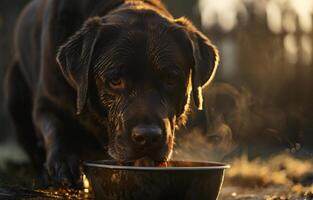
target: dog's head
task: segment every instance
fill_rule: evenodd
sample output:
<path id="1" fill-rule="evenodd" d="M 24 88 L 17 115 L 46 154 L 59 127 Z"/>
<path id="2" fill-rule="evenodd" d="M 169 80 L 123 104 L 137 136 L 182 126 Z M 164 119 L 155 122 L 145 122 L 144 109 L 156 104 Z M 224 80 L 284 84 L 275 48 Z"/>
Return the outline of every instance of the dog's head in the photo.
<path id="1" fill-rule="evenodd" d="M 108 129 L 109 139 L 109 154 L 114 158 L 120 161 L 138 159 L 144 156 L 154 160 L 166 160 L 170 157 L 174 141 L 174 129 L 184 117 L 189 103 L 191 88 L 195 104 L 198 108 L 202 107 L 201 88 L 211 80 L 216 70 L 218 59 L 217 51 L 207 38 L 201 33 L 185 18 L 174 19 L 160 15 L 156 11 L 147 9 L 126 9 L 114 12 L 102 18 L 96 17 L 89 19 L 77 33 L 69 39 L 70 40 L 59 49 L 57 59 L 63 73 L 70 85 L 77 90 L 77 114 L 83 112 L 87 103 L 89 112 L 95 113 Z"/>

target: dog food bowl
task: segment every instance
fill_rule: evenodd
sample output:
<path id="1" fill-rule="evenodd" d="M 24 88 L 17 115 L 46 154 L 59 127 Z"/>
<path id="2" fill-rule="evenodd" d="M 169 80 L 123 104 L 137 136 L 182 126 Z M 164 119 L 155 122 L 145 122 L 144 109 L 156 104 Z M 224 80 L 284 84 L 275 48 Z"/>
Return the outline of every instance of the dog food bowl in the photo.
<path id="1" fill-rule="evenodd" d="M 115 161 L 100 161 L 86 162 L 84 165 L 84 171 L 91 184 L 96 199 L 117 200 L 189 200 L 216 200 L 222 185 L 224 174 L 224 170 L 230 167 L 229 165 L 221 163 L 209 162 L 197 162 L 175 161 L 164 162 L 156 163 L 156 166 L 138 166 L 133 162 L 131 162 L 120 164 Z"/>

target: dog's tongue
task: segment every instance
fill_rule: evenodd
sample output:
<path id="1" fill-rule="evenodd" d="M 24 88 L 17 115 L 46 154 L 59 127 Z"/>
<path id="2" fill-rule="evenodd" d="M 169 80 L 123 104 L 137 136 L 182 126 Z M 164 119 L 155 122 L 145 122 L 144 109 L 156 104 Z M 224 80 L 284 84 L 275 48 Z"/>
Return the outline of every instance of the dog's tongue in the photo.
<path id="1" fill-rule="evenodd" d="M 134 166 L 140 167 L 138 166 L 145 167 L 167 167 L 167 162 L 163 162 L 155 161 L 147 157 L 144 157 L 140 159 L 134 161 Z"/>

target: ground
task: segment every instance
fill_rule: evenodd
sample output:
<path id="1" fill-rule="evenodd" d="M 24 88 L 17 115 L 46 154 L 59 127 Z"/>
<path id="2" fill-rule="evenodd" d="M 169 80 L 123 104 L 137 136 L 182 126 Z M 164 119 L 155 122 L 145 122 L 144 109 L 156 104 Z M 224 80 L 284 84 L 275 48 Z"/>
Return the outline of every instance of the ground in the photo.
<path id="1" fill-rule="evenodd" d="M 313 158 L 301 158 L 290 153 L 283 153 L 265 158 L 248 159 L 246 155 L 230 160 L 231 168 L 226 173 L 222 190 L 220 196 L 219 200 L 309 200 L 313 200 Z M 64 199 L 64 197 L 71 197 L 77 199 L 92 199 L 92 193 L 86 184 L 84 189 L 79 191 L 67 189 L 58 190 L 52 189 L 38 189 L 38 183 L 33 179 L 34 175 L 29 164 L 27 164 L 27 159 L 14 143 L 0 146 L 1 157 L 0 168 L 0 200 L 4 197 L 29 197 L 32 199 Z"/>
<path id="2" fill-rule="evenodd" d="M 257 200 L 261 199 L 270 200 L 313 200 L 313 160 L 297 158 L 290 154 L 285 153 L 283 154 L 277 155 L 267 159 L 260 159 L 248 160 L 246 156 L 243 156 L 232 161 L 232 168 L 226 173 L 224 187 L 221 193 L 220 199 L 225 200 L 233 200 L 237 199 L 248 200 Z"/>

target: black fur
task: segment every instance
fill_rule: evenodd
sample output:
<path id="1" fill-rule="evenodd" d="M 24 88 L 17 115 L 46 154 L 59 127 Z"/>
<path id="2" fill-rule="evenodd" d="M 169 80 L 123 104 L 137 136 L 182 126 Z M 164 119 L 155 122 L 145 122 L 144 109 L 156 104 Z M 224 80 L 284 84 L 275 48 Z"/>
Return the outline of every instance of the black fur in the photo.
<path id="1" fill-rule="evenodd" d="M 44 161 L 49 173 L 57 182 L 74 184 L 80 180 L 80 160 L 106 156 L 106 151 L 115 159 L 123 161 L 147 157 L 154 160 L 166 160 L 170 158 L 173 145 L 175 128 L 185 117 L 189 102 L 191 87 L 194 88 L 193 94 L 197 107 L 201 108 L 201 87 L 211 80 L 217 67 L 218 57 L 217 51 L 205 36 L 201 33 L 185 18 L 174 19 L 159 1 L 93 0 L 34 0 L 23 10 L 16 27 L 14 63 L 7 73 L 7 102 L 21 142 L 37 168 L 44 166 Z"/>

